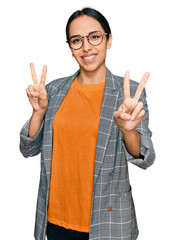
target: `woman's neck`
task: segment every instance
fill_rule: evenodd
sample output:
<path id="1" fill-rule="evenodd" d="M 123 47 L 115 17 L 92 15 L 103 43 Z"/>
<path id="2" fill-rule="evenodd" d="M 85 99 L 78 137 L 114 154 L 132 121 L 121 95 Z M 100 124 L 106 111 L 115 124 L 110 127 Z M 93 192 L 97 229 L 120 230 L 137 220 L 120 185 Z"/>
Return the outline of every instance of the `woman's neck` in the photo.
<path id="1" fill-rule="evenodd" d="M 104 67 L 95 71 L 85 71 L 84 69 L 80 69 L 80 73 L 77 79 L 78 83 L 80 84 L 84 84 L 89 85 L 98 84 L 104 82 L 105 82 L 106 78 L 106 66 L 104 66 Z"/>

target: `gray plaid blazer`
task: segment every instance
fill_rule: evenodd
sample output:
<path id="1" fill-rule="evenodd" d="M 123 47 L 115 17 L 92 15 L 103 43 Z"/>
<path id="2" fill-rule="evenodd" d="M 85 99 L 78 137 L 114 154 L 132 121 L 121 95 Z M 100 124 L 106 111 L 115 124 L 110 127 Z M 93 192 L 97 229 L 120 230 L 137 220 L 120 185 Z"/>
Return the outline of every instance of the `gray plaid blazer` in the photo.
<path id="1" fill-rule="evenodd" d="M 136 165 L 141 168 L 145 169 L 151 165 L 154 161 L 155 155 L 151 139 L 151 132 L 148 127 L 148 110 L 145 89 L 143 92 L 140 99 L 144 104 L 144 109 L 146 112 L 145 117 L 137 127 L 137 131 L 141 134 L 141 149 L 140 158 L 136 159 L 128 153 L 120 131 L 113 120 L 113 112 L 117 110 L 122 103 L 123 99 L 123 77 L 115 76 L 107 69 L 106 79 L 101 109 L 96 147 L 93 193 L 91 216 L 89 239 L 92 240 L 133 240 L 137 239 L 138 231 L 136 216 L 128 172 L 128 161 Z M 47 111 L 37 135 L 33 138 L 28 137 L 30 118 L 22 128 L 20 132 L 20 150 L 24 157 L 31 157 L 41 153 L 41 169 L 37 203 L 35 227 L 34 235 L 36 240 L 43 240 L 46 238 L 47 218 L 47 211 L 51 170 L 52 148 L 52 124 L 54 116 L 68 91 L 74 78 L 79 74 L 79 70 L 73 75 L 68 77 L 55 80 L 46 85 L 49 103 Z M 131 96 L 134 96 L 138 83 L 131 80 L 130 82 Z"/>

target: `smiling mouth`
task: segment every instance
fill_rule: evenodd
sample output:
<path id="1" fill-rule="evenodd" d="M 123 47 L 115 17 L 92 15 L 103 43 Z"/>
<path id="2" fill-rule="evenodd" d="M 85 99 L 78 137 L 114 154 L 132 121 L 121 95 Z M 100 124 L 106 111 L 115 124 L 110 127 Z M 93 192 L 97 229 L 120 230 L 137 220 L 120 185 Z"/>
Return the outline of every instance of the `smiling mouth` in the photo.
<path id="1" fill-rule="evenodd" d="M 96 57 L 96 55 L 94 54 L 92 55 L 86 56 L 82 56 L 83 61 L 87 63 L 90 63 L 94 61 Z"/>

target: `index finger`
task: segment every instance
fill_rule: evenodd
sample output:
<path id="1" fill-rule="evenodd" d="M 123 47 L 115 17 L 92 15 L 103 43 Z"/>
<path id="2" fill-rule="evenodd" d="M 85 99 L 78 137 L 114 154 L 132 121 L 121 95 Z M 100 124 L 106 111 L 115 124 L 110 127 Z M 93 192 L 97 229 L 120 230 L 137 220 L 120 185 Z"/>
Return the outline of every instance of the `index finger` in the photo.
<path id="1" fill-rule="evenodd" d="M 33 62 L 32 64 L 31 62 L 30 66 L 32 77 L 34 84 L 37 84 L 38 83 L 36 74 L 34 66 Z"/>
<path id="2" fill-rule="evenodd" d="M 138 86 L 135 94 L 134 97 L 135 100 L 138 101 L 142 93 L 145 86 L 150 75 L 149 71 L 148 73 L 147 71 L 142 78 Z"/>
<path id="3" fill-rule="evenodd" d="M 127 71 L 124 76 L 123 88 L 123 92 L 124 98 L 125 99 L 130 97 L 130 81 L 129 83 L 130 79 L 130 73 Z"/>
<path id="4" fill-rule="evenodd" d="M 46 78 L 47 70 L 47 66 L 45 65 L 44 64 L 43 69 L 40 82 L 41 83 L 44 85 L 45 85 Z"/>

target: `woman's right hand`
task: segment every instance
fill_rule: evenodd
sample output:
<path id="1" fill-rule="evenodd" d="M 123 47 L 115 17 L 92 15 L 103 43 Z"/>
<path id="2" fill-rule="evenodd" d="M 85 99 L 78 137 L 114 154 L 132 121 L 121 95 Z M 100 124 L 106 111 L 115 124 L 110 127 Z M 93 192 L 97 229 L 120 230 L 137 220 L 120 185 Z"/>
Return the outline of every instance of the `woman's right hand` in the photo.
<path id="1" fill-rule="evenodd" d="M 33 108 L 33 112 L 38 115 L 39 114 L 44 115 L 47 109 L 48 103 L 47 93 L 45 88 L 45 84 L 47 71 L 47 66 L 45 65 L 44 64 L 43 69 L 41 79 L 39 83 L 38 82 L 34 66 L 35 65 L 31 63 L 30 66 L 33 82 L 34 83 L 33 85 L 29 85 L 27 89 L 26 90 L 28 98 Z"/>

